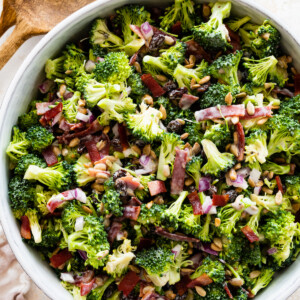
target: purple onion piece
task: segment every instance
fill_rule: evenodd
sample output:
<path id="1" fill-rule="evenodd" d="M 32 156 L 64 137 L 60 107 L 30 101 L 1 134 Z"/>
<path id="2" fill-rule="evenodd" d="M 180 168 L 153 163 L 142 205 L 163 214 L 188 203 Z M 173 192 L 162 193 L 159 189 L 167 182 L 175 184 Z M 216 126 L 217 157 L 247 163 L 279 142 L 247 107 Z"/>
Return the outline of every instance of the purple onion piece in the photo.
<path id="1" fill-rule="evenodd" d="M 146 40 L 148 40 L 153 36 L 153 32 L 154 33 L 152 28 L 150 24 L 148 23 L 150 22 L 146 22 L 142 24 L 140 28 L 143 35 Z"/>
<path id="2" fill-rule="evenodd" d="M 218 256 L 218 252 L 212 249 L 211 248 L 209 243 L 202 243 L 201 249 L 202 251 L 215 256 Z"/>
<path id="3" fill-rule="evenodd" d="M 88 257 L 87 258 L 87 254 L 86 251 L 81 250 L 77 250 L 78 253 L 81 258 L 85 261 L 86 261 Z"/>
<path id="4" fill-rule="evenodd" d="M 52 80 L 51 80 L 48 79 L 44 81 L 39 87 L 39 89 L 42 94 L 46 94 L 54 85 L 54 81 Z"/>
<path id="5" fill-rule="evenodd" d="M 199 180 L 199 192 L 203 192 L 209 190 L 210 186 L 210 178 L 206 177 L 201 177 Z"/>
<path id="6" fill-rule="evenodd" d="M 271 255 L 277 252 L 278 251 L 276 247 L 273 247 L 269 249 L 268 248 L 267 252 L 270 256 Z"/>
<path id="7" fill-rule="evenodd" d="M 84 114 L 80 112 L 77 112 L 76 117 L 76 119 L 86 123 L 89 122 L 90 118 L 89 116 Z"/>
<path id="8" fill-rule="evenodd" d="M 237 175 L 239 175 L 243 177 L 244 178 L 248 177 L 249 176 L 251 171 L 249 167 L 244 167 L 246 168 L 242 168 L 237 171 Z"/>
<path id="9" fill-rule="evenodd" d="M 150 160 L 150 156 L 143 155 L 139 158 L 141 159 L 139 160 L 141 165 L 144 167 L 146 167 Z"/>
<path id="10" fill-rule="evenodd" d="M 64 100 L 66 100 L 73 97 L 74 94 L 72 92 L 68 91 L 66 92 L 65 92 L 63 96 L 64 98 Z"/>

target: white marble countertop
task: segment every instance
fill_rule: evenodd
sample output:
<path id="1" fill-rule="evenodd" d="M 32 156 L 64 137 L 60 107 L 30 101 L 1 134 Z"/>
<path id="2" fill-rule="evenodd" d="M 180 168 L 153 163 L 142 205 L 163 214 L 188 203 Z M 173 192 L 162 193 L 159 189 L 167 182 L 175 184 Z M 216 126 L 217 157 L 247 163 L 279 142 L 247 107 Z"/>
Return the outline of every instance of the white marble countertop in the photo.
<path id="1" fill-rule="evenodd" d="M 299 16 L 300 6 L 300 0 L 252 0 L 252 2 L 257 2 L 271 11 L 281 19 L 288 24 L 290 29 L 294 34 L 300 41 L 300 20 Z M 17 52 L 7 64 L 0 72 L 0 105 L 8 86 L 18 69 L 18 68 L 24 59 L 37 42 L 41 39 L 41 36 L 37 36 L 32 38 L 23 44 Z M 43 292 L 38 289 L 32 281 L 30 291 L 26 295 L 26 299 L 31 300 L 45 300 L 50 299 L 43 294 Z M 295 300 L 300 299 L 300 289 L 294 293 L 288 300 Z M 12 29 L 9 29 L 0 40 L 1 45 L 6 38 L 10 33 L 11 33 Z M 0 295 L 0 299 L 8 300 L 4 295 Z M 5 274 L 0 274 L 0 282 L 2 277 Z M 0 5 L 2 10 L 2 0 L 0 0 Z"/>

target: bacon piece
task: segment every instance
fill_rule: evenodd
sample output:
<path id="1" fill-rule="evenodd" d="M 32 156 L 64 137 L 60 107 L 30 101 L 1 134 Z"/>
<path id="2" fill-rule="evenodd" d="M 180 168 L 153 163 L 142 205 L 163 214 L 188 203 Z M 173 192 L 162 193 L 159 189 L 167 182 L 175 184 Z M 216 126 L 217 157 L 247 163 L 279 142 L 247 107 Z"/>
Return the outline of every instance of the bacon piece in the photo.
<path id="1" fill-rule="evenodd" d="M 189 94 L 183 94 L 179 102 L 179 106 L 182 110 L 186 110 L 190 108 L 190 107 L 200 98 Z"/>
<path id="2" fill-rule="evenodd" d="M 54 100 L 53 102 L 48 102 L 36 103 L 37 115 L 43 115 L 48 111 L 50 110 L 49 106 L 54 104 Z"/>
<path id="3" fill-rule="evenodd" d="M 65 249 L 64 249 L 58 253 L 54 255 L 50 258 L 50 265 L 55 268 L 57 268 L 68 261 L 68 260 L 72 258 L 72 256 L 71 251 L 70 253 L 66 247 Z"/>
<path id="4" fill-rule="evenodd" d="M 60 112 L 53 118 L 51 126 L 53 127 L 56 123 L 57 124 L 62 117 L 63 114 L 62 111 Z"/>
<path id="5" fill-rule="evenodd" d="M 240 50 L 242 49 L 240 41 L 240 37 L 239 34 L 230 29 L 227 25 L 225 25 L 228 31 L 230 39 L 230 44 L 231 44 L 233 48 L 232 51 L 235 52 L 236 50 Z"/>
<path id="6" fill-rule="evenodd" d="M 113 243 L 116 238 L 119 232 L 120 234 L 122 227 L 122 223 L 114 221 L 113 222 L 108 232 L 108 241 L 111 243 Z"/>
<path id="7" fill-rule="evenodd" d="M 188 153 L 187 151 L 183 150 L 176 149 L 176 154 L 174 164 L 172 177 L 171 182 L 171 194 L 180 194 L 182 191 L 184 186 L 185 170 L 186 165 L 187 161 Z"/>
<path id="8" fill-rule="evenodd" d="M 86 149 L 87 148 L 91 161 L 94 163 L 100 160 L 101 159 L 100 154 L 98 150 L 96 142 L 93 140 L 89 141 L 88 140 L 85 144 Z"/>
<path id="9" fill-rule="evenodd" d="M 151 197 L 152 196 L 154 196 L 158 194 L 167 192 L 164 181 L 156 180 L 154 181 L 148 182 L 148 185 Z"/>
<path id="10" fill-rule="evenodd" d="M 131 66 L 135 63 L 138 57 L 139 53 L 139 51 L 138 51 L 133 55 L 131 57 L 129 63 Z"/>
<path id="11" fill-rule="evenodd" d="M 31 232 L 29 218 L 25 215 L 21 217 L 21 224 L 20 233 L 22 238 L 30 240 L 31 238 Z"/>
<path id="12" fill-rule="evenodd" d="M 170 233 L 170 232 L 166 230 L 161 227 L 156 227 L 155 232 L 155 233 L 159 235 L 167 238 L 171 240 L 178 241 L 195 242 L 195 243 L 200 242 L 200 240 L 195 238 L 187 237 L 189 236 L 174 233 Z"/>
<path id="13" fill-rule="evenodd" d="M 70 126 L 70 130 L 75 131 L 79 131 L 85 128 L 86 128 L 86 123 L 82 122 L 74 124 L 69 124 Z"/>
<path id="14" fill-rule="evenodd" d="M 180 281 L 175 284 L 176 289 L 179 296 L 181 296 L 185 294 L 185 293 L 188 289 L 187 285 L 191 282 L 191 280 L 188 275 L 186 275 L 182 277 Z"/>
<path id="15" fill-rule="evenodd" d="M 92 289 L 95 282 L 95 279 L 91 280 L 90 282 L 86 283 L 82 283 L 80 286 L 80 294 L 81 296 L 85 296 L 89 294 Z"/>
<path id="16" fill-rule="evenodd" d="M 289 90 L 290 89 L 285 88 L 281 88 L 277 86 L 272 90 L 272 92 L 285 96 L 290 98 L 294 97 L 294 93 Z M 299 88 L 300 90 L 300 87 Z"/>
<path id="17" fill-rule="evenodd" d="M 48 166 L 50 166 L 54 165 L 58 162 L 57 158 L 52 149 L 52 146 L 50 146 L 48 147 L 42 151 L 42 154 Z"/>
<path id="18" fill-rule="evenodd" d="M 230 290 L 229 289 L 227 284 L 225 281 L 224 285 L 224 289 L 230 299 L 233 299 L 233 297 Z"/>
<path id="19" fill-rule="evenodd" d="M 52 120 L 55 116 L 61 112 L 62 112 L 63 104 L 60 102 L 58 105 L 53 108 L 49 110 L 44 114 L 46 122 L 47 121 Z"/>
<path id="20" fill-rule="evenodd" d="M 276 175 L 278 176 L 275 176 L 276 181 L 278 189 L 283 195 L 284 193 L 283 187 L 280 176 Z"/>
<path id="21" fill-rule="evenodd" d="M 204 273 L 205 274 L 203 274 L 190 282 L 190 283 L 187 284 L 187 288 L 194 288 L 196 286 L 206 286 L 212 283 L 213 281 L 208 275 Z"/>
<path id="22" fill-rule="evenodd" d="M 256 242 L 254 241 L 259 241 L 259 238 L 254 232 L 251 228 L 251 227 L 247 225 L 245 226 L 244 227 L 240 229 L 250 242 L 251 243 Z"/>
<path id="23" fill-rule="evenodd" d="M 246 120 L 255 118 L 266 117 L 271 117 L 272 115 L 272 113 L 271 106 L 265 106 L 263 107 L 259 107 L 255 108 L 255 113 L 253 115 L 249 115 L 246 109 L 245 111 L 245 115 L 240 117 L 240 120 Z"/>
<path id="24" fill-rule="evenodd" d="M 123 217 L 136 221 L 137 220 L 140 213 L 141 207 L 139 206 L 125 206 L 124 208 Z"/>
<path id="25" fill-rule="evenodd" d="M 200 199 L 198 194 L 196 190 L 195 191 L 191 193 L 187 196 L 192 206 L 193 210 L 193 214 L 196 215 L 203 215 L 204 213 Z"/>
<path id="26" fill-rule="evenodd" d="M 128 205 L 133 206 L 141 206 L 142 204 L 142 202 L 136 197 L 130 197 L 132 198 L 128 201 Z"/>
<path id="27" fill-rule="evenodd" d="M 118 286 L 118 290 L 123 292 L 123 294 L 126 298 L 128 296 L 140 280 L 139 276 L 134 272 L 133 271 L 129 271 L 121 281 Z"/>
<path id="28" fill-rule="evenodd" d="M 242 124 L 239 122 L 235 125 L 236 129 L 238 138 L 238 149 L 239 153 L 237 159 L 239 161 L 243 161 L 244 159 L 245 141 L 245 136 Z"/>
<path id="29" fill-rule="evenodd" d="M 213 195 L 212 204 L 215 206 L 225 206 L 229 200 L 229 196 L 228 194 L 224 195 L 219 195 L 215 194 Z"/>
<path id="30" fill-rule="evenodd" d="M 118 130 L 120 142 L 122 147 L 123 151 L 129 148 L 130 147 L 128 141 L 127 136 L 126 129 L 123 125 L 119 124 L 118 125 Z"/>
<path id="31" fill-rule="evenodd" d="M 145 41 L 145 39 L 141 31 L 139 26 L 133 25 L 129 25 L 130 29 L 136 34 L 143 40 Z"/>
<path id="32" fill-rule="evenodd" d="M 105 140 L 105 147 L 104 147 L 99 151 L 101 159 L 102 159 L 107 156 L 109 155 L 110 144 L 110 140 L 107 134 L 103 133 L 102 134 L 101 138 L 104 142 Z"/>
<path id="33" fill-rule="evenodd" d="M 164 37 L 166 36 L 171 37 L 174 41 L 174 45 L 176 41 L 177 40 L 175 36 L 174 38 L 174 36 L 167 33 L 163 31 L 162 31 L 156 27 L 151 25 L 152 29 L 154 33 L 153 36 L 159 34 L 164 36 Z"/>
<path id="34" fill-rule="evenodd" d="M 243 117 L 245 114 L 245 108 L 244 104 L 240 104 L 238 105 L 234 105 L 226 106 L 226 105 L 211 107 L 198 111 L 195 112 L 195 117 L 197 122 L 203 121 L 206 120 L 222 118 L 231 117 L 236 117 L 234 116 Z"/>
<path id="35" fill-rule="evenodd" d="M 186 42 L 187 46 L 186 55 L 188 56 L 193 55 L 196 57 L 196 61 L 201 61 L 204 59 L 209 62 L 211 62 L 211 58 L 210 54 L 207 53 L 202 46 L 199 45 L 196 41 L 192 40 Z"/>
<path id="36" fill-rule="evenodd" d="M 294 77 L 294 95 L 296 96 L 300 94 L 300 74 L 296 74 Z"/>
<path id="37" fill-rule="evenodd" d="M 171 26 L 171 31 L 173 34 L 180 35 L 182 32 L 181 22 L 179 21 L 176 22 L 176 23 Z"/>
<path id="38" fill-rule="evenodd" d="M 166 91 L 162 88 L 152 76 L 151 74 L 143 74 L 141 77 L 141 78 L 143 82 L 151 92 L 154 97 L 159 97 L 163 95 Z"/>
<path id="39" fill-rule="evenodd" d="M 128 188 L 134 191 L 135 190 L 140 186 L 140 183 L 138 179 L 133 177 L 129 175 L 129 176 L 122 177 L 117 179 L 116 183 L 120 181 L 122 181 L 126 184 L 127 188 Z"/>
<path id="40" fill-rule="evenodd" d="M 288 174 L 286 175 L 294 175 L 296 167 L 296 164 L 292 164 L 291 162 L 290 166 L 290 170 Z"/>

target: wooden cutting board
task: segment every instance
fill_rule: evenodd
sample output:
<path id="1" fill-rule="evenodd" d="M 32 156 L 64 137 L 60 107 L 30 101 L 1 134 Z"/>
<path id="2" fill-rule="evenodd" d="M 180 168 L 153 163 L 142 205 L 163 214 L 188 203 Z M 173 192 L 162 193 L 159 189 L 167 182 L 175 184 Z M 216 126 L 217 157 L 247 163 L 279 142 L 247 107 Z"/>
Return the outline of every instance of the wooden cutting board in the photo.
<path id="1" fill-rule="evenodd" d="M 48 32 L 57 24 L 69 15 L 85 5 L 94 1 L 95 0 L 3 0 L 3 10 L 0 19 L 0 37 L 4 34 L 7 29 L 16 24 L 16 26 L 12 33 L 2 45 L 0 48 L 0 70 L 23 43 L 32 36 L 44 34 Z"/>

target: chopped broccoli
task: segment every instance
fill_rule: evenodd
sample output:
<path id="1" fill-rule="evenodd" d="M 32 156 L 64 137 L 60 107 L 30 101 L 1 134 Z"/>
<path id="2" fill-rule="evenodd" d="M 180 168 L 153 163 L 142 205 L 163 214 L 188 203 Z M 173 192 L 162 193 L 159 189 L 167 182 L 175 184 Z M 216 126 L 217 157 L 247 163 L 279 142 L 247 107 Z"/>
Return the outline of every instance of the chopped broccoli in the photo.
<path id="1" fill-rule="evenodd" d="M 261 252 L 259 243 L 251 243 L 251 244 L 247 241 L 244 247 L 244 250 L 242 256 L 242 262 L 250 265 L 257 266 L 261 266 L 262 260 L 262 254 Z"/>
<path id="2" fill-rule="evenodd" d="M 63 101 L 63 113 L 66 120 L 71 123 L 76 123 L 79 121 L 76 117 L 78 112 L 78 102 L 81 98 L 81 93 L 76 91 L 71 98 L 68 99 Z"/>
<path id="3" fill-rule="evenodd" d="M 259 227 L 259 223 L 262 216 L 262 212 L 263 208 L 262 206 L 259 206 L 257 210 L 257 213 L 253 215 L 251 215 L 246 225 L 249 226 L 256 235 L 259 236 L 259 232 L 258 231 Z"/>
<path id="4" fill-rule="evenodd" d="M 185 32 L 190 30 L 195 24 L 195 17 L 194 3 L 190 0 L 175 0 L 174 4 L 166 9 L 163 17 L 161 17 L 162 19 L 160 23 L 160 26 L 163 30 L 168 31 L 175 23 L 180 22 L 182 30 Z"/>
<path id="5" fill-rule="evenodd" d="M 81 291 L 80 287 L 65 281 L 62 281 L 61 283 L 64 288 L 72 295 L 73 299 L 78 300 L 85 300 L 88 298 L 85 296 L 81 296 L 80 289 Z"/>
<path id="6" fill-rule="evenodd" d="M 289 78 L 288 74 L 287 69 L 280 67 L 278 63 L 274 68 L 271 69 L 269 73 L 269 77 L 271 81 L 271 82 L 275 82 L 279 87 L 284 87 Z"/>
<path id="7" fill-rule="evenodd" d="M 253 286 L 251 289 L 251 293 L 254 295 L 256 295 L 259 291 L 267 286 L 270 282 L 271 281 L 274 274 L 274 272 L 272 269 L 264 268 L 263 270 L 262 268 L 260 275 L 252 281 L 254 281 Z"/>
<path id="8" fill-rule="evenodd" d="M 120 194 L 116 189 L 111 187 L 112 181 L 110 178 L 110 182 L 106 182 L 105 185 L 105 192 L 103 195 L 101 200 L 104 205 L 104 209 L 106 214 L 114 214 L 115 216 L 119 216 L 119 217 L 123 215 L 123 209 L 122 202 L 120 198 Z"/>
<path id="9" fill-rule="evenodd" d="M 240 235 L 231 235 L 230 237 L 224 236 L 222 238 L 223 248 L 222 246 L 221 258 L 228 262 L 229 264 L 234 263 L 241 260 L 240 259 L 245 255 L 245 252 L 243 252 L 246 241 L 245 237 L 244 237 Z"/>
<path id="10" fill-rule="evenodd" d="M 28 154 L 23 156 L 19 159 L 15 169 L 15 174 L 20 175 L 24 175 L 29 165 L 35 165 L 40 167 L 43 168 L 47 167 L 47 165 L 44 160 L 37 155 L 35 154 Z"/>
<path id="11" fill-rule="evenodd" d="M 183 143 L 181 139 L 176 134 L 164 133 L 162 136 L 162 143 L 160 149 L 159 161 L 157 175 L 157 179 L 163 180 L 165 181 L 166 180 L 168 176 L 167 174 L 172 174 L 173 169 L 173 165 L 175 158 L 175 153 L 176 147 L 182 148 L 183 147 Z"/>
<path id="12" fill-rule="evenodd" d="M 201 231 L 202 227 L 201 226 L 201 222 L 200 215 L 194 215 L 193 213 L 193 209 L 191 205 L 184 205 L 180 212 L 179 219 L 180 227 L 185 234 L 191 234 L 197 237 Z"/>
<path id="13" fill-rule="evenodd" d="M 66 46 L 66 50 L 63 52 L 65 56 L 64 63 L 64 71 L 70 76 L 75 76 L 80 68 L 81 68 L 86 58 L 83 50 L 80 49 L 73 44 L 70 44 Z"/>
<path id="14" fill-rule="evenodd" d="M 244 17 L 235 19 L 232 19 L 227 22 L 227 27 L 228 25 L 230 29 L 234 31 L 238 31 L 241 26 L 242 26 L 251 20 L 251 17 L 247 16 Z"/>
<path id="15" fill-rule="evenodd" d="M 277 175 L 281 175 L 288 174 L 290 171 L 290 166 L 289 164 L 283 165 L 279 165 L 273 162 L 269 161 L 268 161 L 262 165 L 262 170 L 264 171 L 275 172 L 273 173 Z"/>
<path id="16" fill-rule="evenodd" d="M 243 55 L 243 51 L 236 51 L 233 55 L 233 53 L 226 55 L 224 55 L 215 60 L 210 66 L 209 69 L 210 74 L 215 78 L 221 80 L 226 83 L 230 85 L 235 89 L 239 87 L 238 68 L 241 59 Z"/>
<path id="17" fill-rule="evenodd" d="M 54 59 L 49 59 L 46 61 L 45 68 L 46 77 L 49 79 L 54 79 L 52 80 L 59 78 L 64 78 L 65 76 L 64 64 L 65 60 L 66 59 L 64 55 Z"/>
<path id="18" fill-rule="evenodd" d="M 286 193 L 291 196 L 295 196 L 298 198 L 300 195 L 300 177 L 296 175 L 292 176 L 286 176 L 284 182 L 286 186 Z"/>
<path id="19" fill-rule="evenodd" d="M 140 175 L 138 178 L 140 183 L 143 187 L 143 189 L 136 189 L 135 192 L 136 197 L 140 199 L 140 200 L 144 200 L 148 198 L 150 195 L 149 196 L 149 191 L 148 182 L 155 180 L 155 176 L 156 175 L 152 174 L 147 176 Z"/>
<path id="20" fill-rule="evenodd" d="M 128 114 L 126 117 L 126 121 L 128 128 L 133 132 L 131 133 L 146 142 L 151 142 L 160 138 L 164 131 L 160 127 L 160 120 L 162 117 L 162 113 L 158 110 L 152 107 L 148 107 L 145 103 L 141 103 L 140 108 L 140 113 L 132 114 Z"/>
<path id="21" fill-rule="evenodd" d="M 12 139 L 6 150 L 6 154 L 10 157 L 11 161 L 15 163 L 23 156 L 27 154 L 28 154 L 28 149 L 30 145 L 30 140 L 29 142 L 27 138 L 25 132 L 21 132 L 19 128 L 16 126 L 14 126 L 13 129 Z"/>
<path id="22" fill-rule="evenodd" d="M 96 178 L 90 175 L 89 171 L 88 170 L 89 167 L 87 167 L 91 164 L 91 160 L 86 157 L 86 155 L 82 154 L 84 155 L 81 155 L 74 166 L 74 170 L 77 184 L 80 186 L 84 186 L 90 182 L 94 181 Z"/>
<path id="23" fill-rule="evenodd" d="M 36 197 L 34 200 L 35 206 L 43 216 L 49 214 L 49 211 L 47 207 L 48 200 L 56 193 L 52 191 L 45 191 L 43 187 L 41 186 L 37 186 L 36 193 Z"/>
<path id="24" fill-rule="evenodd" d="M 201 171 L 205 173 L 206 174 L 210 174 L 215 176 L 219 176 L 220 172 L 224 172 L 226 171 L 233 166 L 235 162 L 234 157 L 234 155 L 230 153 L 220 153 L 215 145 L 212 141 L 205 139 L 201 141 L 201 143 L 204 151 L 207 158 L 207 163 L 202 167 Z"/>
<path id="25" fill-rule="evenodd" d="M 161 219 L 162 215 L 166 209 L 166 207 L 167 206 L 154 203 L 153 203 L 151 207 L 149 208 L 144 204 L 141 205 L 141 209 L 137 222 L 138 222 L 144 225 L 154 224 L 157 226 L 159 226 L 161 222 Z"/>
<path id="26" fill-rule="evenodd" d="M 300 95 L 298 95 L 294 97 L 280 103 L 280 107 L 279 112 L 280 115 L 284 115 L 292 119 L 296 119 L 299 120 L 300 116 Z"/>
<path id="27" fill-rule="evenodd" d="M 202 223 L 202 228 L 198 235 L 201 241 L 207 242 L 212 240 L 213 234 L 214 233 L 210 226 L 211 220 L 211 215 L 207 214 L 205 219 Z M 201 219 L 202 221 L 202 218 Z"/>
<path id="28" fill-rule="evenodd" d="M 261 196 L 251 195 L 251 200 L 253 200 L 257 205 L 262 206 L 268 210 L 274 212 L 275 214 L 277 210 L 284 209 L 291 210 L 291 205 L 290 201 L 288 197 L 283 196 L 282 202 L 279 206 L 276 202 L 275 199 L 275 195 L 267 195 Z"/>
<path id="29" fill-rule="evenodd" d="M 216 146 L 222 148 L 220 149 L 225 149 L 225 146 L 231 142 L 232 136 L 230 131 L 227 125 L 217 124 L 215 124 L 208 127 L 207 128 L 203 137 L 205 139 L 207 139 L 213 142 Z"/>
<path id="30" fill-rule="evenodd" d="M 38 125 L 39 123 L 39 117 L 36 110 L 32 110 L 27 113 L 21 115 L 18 119 L 18 125 L 20 129 L 25 131 L 29 128 L 35 125 Z"/>
<path id="31" fill-rule="evenodd" d="M 245 153 L 245 161 L 249 163 L 250 165 L 254 164 L 258 161 L 261 165 L 262 164 L 266 162 L 266 157 L 268 156 L 267 141 L 267 132 L 260 129 L 255 130 L 251 131 L 250 135 L 246 138 Z"/>
<path id="32" fill-rule="evenodd" d="M 184 59 L 186 50 L 187 47 L 185 43 L 177 41 L 175 45 L 171 47 L 166 50 L 162 50 L 162 53 L 160 54 L 162 62 L 166 65 L 171 69 L 174 70 L 178 64 L 180 64 L 184 63 Z"/>
<path id="33" fill-rule="evenodd" d="M 194 292 L 194 300 L 225 300 L 229 299 L 227 294 L 224 288 L 223 284 L 220 284 L 212 283 L 204 287 L 205 292 L 206 290 L 206 295 L 205 297 L 201 297 L 197 292 Z M 235 300 L 240 300 L 238 299 L 237 299 Z"/>
<path id="34" fill-rule="evenodd" d="M 201 156 L 195 156 L 187 163 L 186 168 L 186 170 L 187 174 L 191 176 L 194 180 L 196 187 L 198 190 L 199 184 L 199 180 L 201 176 L 201 165 L 203 160 Z"/>
<path id="35" fill-rule="evenodd" d="M 87 297 L 87 300 L 101 300 L 105 292 L 110 285 L 114 282 L 114 278 L 112 276 L 110 279 L 109 277 L 101 287 L 101 285 L 91 290 Z M 77 299 L 80 300 L 82 299 Z"/>
<path id="36" fill-rule="evenodd" d="M 128 86 L 131 87 L 131 95 L 136 99 L 139 104 L 140 100 L 139 98 L 144 95 L 147 94 L 147 89 L 143 83 L 139 74 L 132 72 L 127 81 Z"/>
<path id="37" fill-rule="evenodd" d="M 210 51 L 222 50 L 223 49 L 230 48 L 229 39 L 229 35 L 228 31 L 223 23 L 223 19 L 229 17 L 231 8 L 231 2 L 216 2 L 213 6 L 211 11 L 212 13 L 210 17 L 208 22 L 199 24 L 201 25 L 193 27 L 192 31 L 194 36 L 194 39 L 207 50 Z"/>
<path id="38" fill-rule="evenodd" d="M 189 133 L 187 140 L 190 144 L 190 145 L 194 145 L 196 143 L 200 144 L 202 139 L 203 139 L 203 134 L 201 130 L 201 124 L 195 121 L 190 121 L 190 119 L 187 121 L 186 122 L 184 130 L 187 133 Z M 194 115 L 193 118 L 194 120 Z"/>
<path id="39" fill-rule="evenodd" d="M 26 138 L 30 143 L 32 150 L 40 152 L 51 144 L 54 139 L 54 135 L 45 128 L 39 125 L 37 125 L 29 128 L 26 134 Z"/>
<path id="40" fill-rule="evenodd" d="M 32 233 L 34 240 L 34 242 L 38 244 L 39 243 L 42 241 L 42 231 L 39 222 L 38 211 L 35 209 L 29 209 L 31 208 L 27 209 L 25 215 L 28 217 L 30 225 L 30 229 Z"/>

